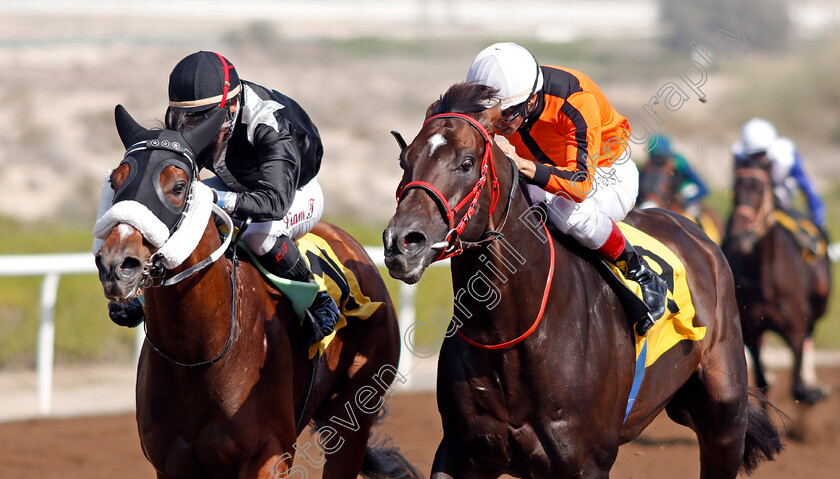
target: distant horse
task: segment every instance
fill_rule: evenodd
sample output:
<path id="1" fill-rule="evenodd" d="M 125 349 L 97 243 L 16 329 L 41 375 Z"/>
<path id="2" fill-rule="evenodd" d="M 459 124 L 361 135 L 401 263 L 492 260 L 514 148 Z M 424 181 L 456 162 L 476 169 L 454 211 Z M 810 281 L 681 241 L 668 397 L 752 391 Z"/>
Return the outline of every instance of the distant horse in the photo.
<path id="1" fill-rule="evenodd" d="M 747 370 L 731 273 L 721 252 L 693 223 L 681 216 L 659 210 L 633 212 L 626 220 L 637 228 L 656 235 L 689 266 L 688 282 L 696 305 L 695 325 L 708 328 L 704 340 L 680 342 L 648 368 L 628 416 L 624 416 L 634 380 L 634 335 L 623 306 L 592 260 L 570 241 L 545 236 L 536 208 L 529 207 L 511 163 L 489 135 L 500 114 L 499 106 L 484 110 L 496 91 L 471 83 L 454 84 L 429 110 L 421 131 L 399 156 L 404 174 L 398 192 L 398 207 L 383 235 L 387 268 L 392 276 L 407 283 L 417 282 L 431 262 L 450 256 L 456 315 L 439 354 L 437 396 L 444 434 L 432 466 L 432 478 L 490 478 L 505 474 L 528 478 L 607 478 L 621 444 L 632 441 L 664 408 L 672 419 L 695 430 L 699 440 L 702 478 L 735 478 L 740 468 L 751 471 L 760 460 L 772 458 L 781 447 L 776 430 L 765 411 L 749 401 Z"/>
<path id="2" fill-rule="evenodd" d="M 682 209 L 682 207 L 676 199 L 678 185 L 676 179 L 674 163 L 670 161 L 655 161 L 649 160 L 640 169 L 640 174 L 639 191 L 637 203 L 642 208 L 658 207 L 673 210 Z"/>
<path id="3" fill-rule="evenodd" d="M 690 211 L 679 194 L 680 180 L 676 174 L 673 161 L 657 161 L 649 160 L 640 169 L 640 180 L 637 206 L 644 209 L 656 207 L 670 210 L 687 217 L 699 225 L 708 236 L 716 243 L 721 243 L 724 225 L 719 216 L 704 204 L 700 203 L 697 211 Z"/>
<path id="4" fill-rule="evenodd" d="M 146 130 L 136 123 L 121 106 L 116 111 L 118 133 L 129 151 L 110 175 L 111 188 L 120 196 L 133 189 L 135 201 L 149 208 L 145 217 L 141 205 L 123 208 L 118 201 L 107 211 L 120 210 L 114 225 L 104 224 L 103 244 L 95 259 L 106 297 L 123 302 L 144 293 L 147 336 L 139 361 L 136 393 L 138 426 L 143 451 L 161 478 L 278 478 L 306 472 L 300 465 L 291 466 L 296 452 L 315 467 L 324 467 L 325 478 L 355 478 L 361 469 L 365 477 L 416 477 L 411 467 L 393 448 L 368 445 L 369 434 L 396 373 L 399 350 L 399 331 L 390 297 L 373 261 L 353 238 L 335 226 L 320 222 L 313 231 L 329 242 L 344 265 L 354 273 L 364 294 L 383 303 L 369 319 L 350 322 L 340 330 L 322 355 L 313 363 L 308 357 L 302 330 L 288 300 L 270 286 L 251 263 L 221 256 L 225 248 L 213 219 L 188 215 L 212 204 L 212 193 L 198 181 L 193 152 L 201 151 L 220 128 L 219 114 L 184 134 L 167 130 Z M 188 202 L 187 214 L 161 249 L 155 246 L 155 224 Z M 312 420 L 320 427 L 314 445 L 295 442 L 303 427 Z M 165 262 L 176 248 L 186 249 L 184 263 L 167 270 Z M 195 228 L 195 245 L 189 245 L 190 229 Z M 224 212 L 213 205 L 214 211 L 230 223 Z M 170 241 L 183 242 L 164 252 Z M 209 194 L 209 204 L 196 201 Z"/>
<path id="5" fill-rule="evenodd" d="M 778 222 L 768 162 L 759 157 L 737 169 L 734 187 L 734 207 L 728 221 L 723 248 L 733 270 L 745 344 L 753 357 L 756 385 L 765 391 L 768 387 L 760 357 L 762 336 L 767 331 L 773 331 L 781 335 L 793 351 L 793 397 L 811 405 L 824 398 L 825 394 L 821 389 L 807 385 L 803 379 L 803 357 L 806 341 L 810 340 L 816 321 L 825 313 L 830 289 L 830 264 L 826 254 L 807 257 L 791 232 Z"/>

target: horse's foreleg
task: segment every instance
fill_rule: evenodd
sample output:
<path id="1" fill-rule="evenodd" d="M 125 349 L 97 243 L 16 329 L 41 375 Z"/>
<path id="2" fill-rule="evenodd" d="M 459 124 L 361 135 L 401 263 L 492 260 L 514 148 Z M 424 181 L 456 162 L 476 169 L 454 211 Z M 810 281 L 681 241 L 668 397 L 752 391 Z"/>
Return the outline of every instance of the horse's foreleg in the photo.
<path id="1" fill-rule="evenodd" d="M 803 344 L 802 365 L 802 379 L 807 387 L 818 387 L 819 382 L 817 378 L 813 338 L 809 336 Z"/>
<path id="2" fill-rule="evenodd" d="M 796 400 L 801 401 L 809 405 L 812 405 L 827 397 L 823 390 L 815 386 L 811 386 L 807 385 L 803 378 L 805 365 L 806 345 L 810 338 L 799 340 L 790 338 L 786 338 L 793 352 L 794 358 L 794 362 L 792 371 L 793 379 L 793 395 Z M 813 376 L 816 376 L 815 371 L 812 371 Z M 809 367 L 813 367 L 812 362 Z"/>
<path id="3" fill-rule="evenodd" d="M 764 367 L 761 360 L 761 350 L 760 337 L 753 340 L 746 340 L 745 344 L 753 361 L 753 368 L 756 387 L 766 394 L 768 386 L 764 370 Z"/>
<path id="4" fill-rule="evenodd" d="M 259 453 L 248 461 L 240 465 L 237 477 L 242 478 L 272 479 L 300 477 L 307 477 L 307 469 L 301 464 L 293 465 L 296 448 L 289 444 L 282 445 L 275 441 L 270 441 L 269 444 L 265 445 Z"/>
<path id="5" fill-rule="evenodd" d="M 262 462 L 262 466 L 253 471 L 248 468 L 239 475 L 239 477 L 255 477 L 259 479 L 271 479 L 301 477 L 307 477 L 307 472 L 306 468 L 300 465 L 292 465 L 293 459 L 289 453 L 283 456 L 276 456 L 266 461 Z"/>
<path id="6" fill-rule="evenodd" d="M 357 477 L 369 452 L 369 439 L 372 422 L 371 423 L 355 431 L 329 426 L 331 430 L 323 429 L 318 433 L 337 434 L 330 438 L 331 450 L 327 451 L 324 457 L 326 461 L 323 471 L 323 479 L 349 479 Z"/>
<path id="7" fill-rule="evenodd" d="M 450 441 L 444 436 L 436 451 L 431 473 L 431 479 L 452 479 L 465 477 L 464 474 L 466 469 L 467 461 L 463 460 L 459 461 Z"/>
<path id="8" fill-rule="evenodd" d="M 497 472 L 486 470 L 476 468 L 467 457 L 463 456 L 460 451 L 448 438 L 444 437 L 437 449 L 434 460 L 430 479 L 489 479 L 499 477 Z"/>

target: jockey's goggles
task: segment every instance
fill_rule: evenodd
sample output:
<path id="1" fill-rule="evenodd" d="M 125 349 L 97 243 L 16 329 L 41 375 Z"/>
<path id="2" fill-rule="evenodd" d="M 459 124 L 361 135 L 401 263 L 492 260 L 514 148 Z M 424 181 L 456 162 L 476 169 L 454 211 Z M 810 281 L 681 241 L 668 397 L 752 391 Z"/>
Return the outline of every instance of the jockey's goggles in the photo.
<path id="1" fill-rule="evenodd" d="M 195 127 L 203 121 L 214 111 L 215 107 L 212 107 L 205 110 L 193 111 L 172 107 L 168 107 L 165 116 L 165 126 L 169 129 L 177 129 L 181 130 Z"/>
<path id="2" fill-rule="evenodd" d="M 525 101 L 517 105 L 512 106 L 502 110 L 501 115 L 502 120 L 509 123 L 517 118 L 521 115 L 525 113 L 530 96 Z"/>
<path id="3" fill-rule="evenodd" d="M 164 123 L 167 129 L 176 129 L 182 131 L 196 126 L 201 123 L 211 115 L 216 109 L 216 105 L 202 110 L 187 109 L 170 106 L 166 110 Z M 238 97 L 229 98 L 224 106 L 227 111 L 226 121 L 221 127 L 231 127 L 234 117 L 231 106 Z"/>

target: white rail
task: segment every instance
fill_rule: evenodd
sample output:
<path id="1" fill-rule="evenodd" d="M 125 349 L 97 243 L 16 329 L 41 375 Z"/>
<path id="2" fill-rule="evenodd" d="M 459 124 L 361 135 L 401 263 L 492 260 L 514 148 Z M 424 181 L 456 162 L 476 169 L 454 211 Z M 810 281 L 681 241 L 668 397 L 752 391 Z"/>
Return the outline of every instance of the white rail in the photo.
<path id="1" fill-rule="evenodd" d="M 97 272 L 93 257 L 90 253 L 77 253 L 73 254 L 59 254 L 0 256 L 0 276 L 44 276 L 40 296 L 40 323 L 37 344 L 37 368 L 38 412 L 42 415 L 50 414 L 51 407 L 52 385 L 54 357 L 54 313 L 60 276 L 64 274 L 88 274 Z"/>
<path id="2" fill-rule="evenodd" d="M 38 411 L 40 415 L 50 415 L 51 409 L 54 356 L 54 314 L 60 275 L 79 274 L 97 274 L 93 256 L 89 253 L 70 253 L 68 254 L 55 254 L 0 256 L 0 276 L 44 276 L 40 294 L 40 323 L 37 344 L 37 385 Z M 398 309 L 400 329 L 404 334 L 416 322 L 415 303 L 416 286 L 400 283 L 400 295 Z M 410 371 L 413 366 L 413 354 L 408 345 L 408 341 L 402 338 L 399 371 Z M 369 246 L 365 248 L 377 266 L 384 267 L 384 251 L 382 247 Z M 832 261 L 840 261 L 840 242 L 829 245 L 829 255 Z M 145 338 L 143 328 L 137 328 L 135 353 L 138 357 Z M 410 386 L 412 375 L 405 375 L 407 382 L 402 386 Z M 433 264 L 434 267 L 448 265 L 448 261 Z"/>
<path id="3" fill-rule="evenodd" d="M 40 323 L 37 344 L 37 383 L 38 413 L 43 416 L 49 415 L 52 408 L 52 395 L 54 352 L 54 334 L 55 330 L 54 315 L 60 275 L 81 274 L 97 274 L 97 269 L 91 253 L 70 253 L 66 254 L 21 255 L 0 256 L 0 276 L 12 277 L 17 276 L 43 276 L 40 297 Z M 400 295 L 398 309 L 400 328 L 405 333 L 415 321 L 415 302 L 416 286 L 400 283 Z M 409 371 L 412 367 L 412 354 L 406 341 L 402 341 L 399 371 Z M 364 247 L 377 266 L 384 266 L 384 249 L 380 247 Z M 136 340 L 135 353 L 137 358 L 145 338 L 143 328 L 138 326 Z M 434 266 L 445 265 L 449 262 L 434 263 Z M 407 374 L 406 379 L 410 382 L 412 376 Z"/>

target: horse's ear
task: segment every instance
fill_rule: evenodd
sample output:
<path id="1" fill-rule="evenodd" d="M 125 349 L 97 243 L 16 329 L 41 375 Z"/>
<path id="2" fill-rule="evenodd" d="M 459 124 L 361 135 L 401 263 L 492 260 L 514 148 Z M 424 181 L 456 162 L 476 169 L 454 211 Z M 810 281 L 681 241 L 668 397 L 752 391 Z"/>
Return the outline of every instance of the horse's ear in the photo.
<path id="1" fill-rule="evenodd" d="M 146 129 L 136 122 L 122 105 L 118 104 L 115 108 L 115 121 L 118 132 L 123 145 L 127 148 L 131 145 L 131 142 L 134 137 L 141 132 L 146 131 Z"/>
<path id="2" fill-rule="evenodd" d="M 200 154 L 216 137 L 219 133 L 226 117 L 227 110 L 223 108 L 217 108 L 206 119 L 194 127 L 183 132 L 184 139 L 196 155 Z"/>
<path id="3" fill-rule="evenodd" d="M 439 100 L 436 100 L 428 107 L 426 112 L 424 121 L 429 119 L 433 115 L 433 111 L 436 105 L 438 104 Z"/>
<path id="4" fill-rule="evenodd" d="M 487 130 L 488 134 L 493 135 L 494 133 L 494 126 L 501 116 L 501 104 L 500 102 L 492 107 L 486 109 L 480 113 L 478 115 L 477 119 L 482 126 Z"/>
<path id="5" fill-rule="evenodd" d="M 401 133 L 395 130 L 393 130 L 390 132 L 397 142 L 401 150 L 404 150 L 407 146 L 407 144 Z"/>

